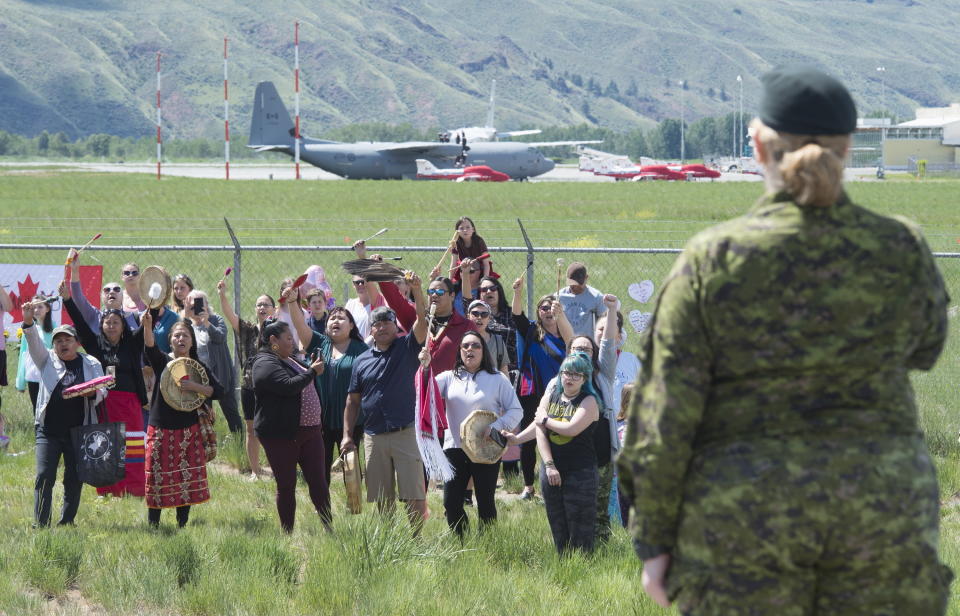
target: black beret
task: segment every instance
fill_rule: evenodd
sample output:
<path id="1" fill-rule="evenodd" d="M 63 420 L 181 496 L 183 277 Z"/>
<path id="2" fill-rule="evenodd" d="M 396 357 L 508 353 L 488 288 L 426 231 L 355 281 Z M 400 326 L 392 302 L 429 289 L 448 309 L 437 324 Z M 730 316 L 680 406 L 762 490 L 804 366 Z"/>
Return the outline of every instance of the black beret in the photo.
<path id="1" fill-rule="evenodd" d="M 856 127 L 857 112 L 849 91 L 836 79 L 811 66 L 793 65 L 776 68 L 760 77 L 764 88 L 760 105 L 759 117 L 763 123 L 777 131 L 802 135 L 837 135 L 853 133 Z"/>

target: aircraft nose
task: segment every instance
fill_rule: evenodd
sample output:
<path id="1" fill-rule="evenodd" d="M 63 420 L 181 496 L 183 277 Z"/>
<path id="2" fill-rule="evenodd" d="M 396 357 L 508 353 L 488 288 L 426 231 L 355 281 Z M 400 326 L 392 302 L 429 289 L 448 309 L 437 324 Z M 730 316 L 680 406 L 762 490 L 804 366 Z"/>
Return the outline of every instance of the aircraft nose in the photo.
<path id="1" fill-rule="evenodd" d="M 541 166 L 541 173 L 545 173 L 550 171 L 555 168 L 555 162 L 551 159 L 544 157 Z"/>

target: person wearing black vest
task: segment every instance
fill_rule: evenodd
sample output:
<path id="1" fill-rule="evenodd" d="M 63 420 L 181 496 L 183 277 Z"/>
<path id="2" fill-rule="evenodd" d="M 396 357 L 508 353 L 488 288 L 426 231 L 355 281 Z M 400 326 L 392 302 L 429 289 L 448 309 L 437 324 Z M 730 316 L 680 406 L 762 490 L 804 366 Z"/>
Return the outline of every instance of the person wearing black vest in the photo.
<path id="1" fill-rule="evenodd" d="M 541 399 L 533 424 L 518 435 L 502 432 L 510 444 L 519 444 L 530 440 L 536 436 L 538 450 L 543 461 L 540 473 L 545 508 L 556 548 L 561 555 L 572 549 L 579 549 L 589 553 L 593 550 L 596 537 L 596 506 L 599 477 L 594 433 L 599 414 L 598 395 L 591 382 L 593 369 L 591 359 L 587 354 L 576 352 L 564 359 L 555 386 L 549 389 Z"/>

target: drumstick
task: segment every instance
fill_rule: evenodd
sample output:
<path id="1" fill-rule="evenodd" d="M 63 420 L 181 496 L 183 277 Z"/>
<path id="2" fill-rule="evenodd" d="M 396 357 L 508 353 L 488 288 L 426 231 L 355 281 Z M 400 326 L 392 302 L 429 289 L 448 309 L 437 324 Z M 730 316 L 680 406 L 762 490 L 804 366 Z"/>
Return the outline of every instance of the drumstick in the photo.
<path id="1" fill-rule="evenodd" d="M 69 267 L 72 263 L 75 257 L 68 257 L 65 263 L 64 279 L 68 284 L 72 279 L 72 274 Z M 76 252 L 76 257 L 94 242 L 102 236 L 102 233 L 98 233 Z"/>
<path id="2" fill-rule="evenodd" d="M 440 269 L 442 266 L 444 261 L 452 251 L 452 248 L 459 234 L 457 231 L 455 231 L 451 240 L 448 244 L 446 250 L 437 265 L 435 269 Z"/>
<path id="3" fill-rule="evenodd" d="M 480 260 L 489 258 L 490 256 L 488 252 L 486 252 L 472 260 L 475 262 L 480 261 Z M 459 266 L 455 266 L 457 267 L 450 268 L 449 272 L 451 273 L 455 271 L 455 270 L 459 268 Z"/>
<path id="4" fill-rule="evenodd" d="M 76 251 L 76 256 L 78 256 L 95 241 L 102 237 L 102 233 L 98 233 L 84 245 Z M 65 264 L 69 266 L 72 262 L 74 258 L 68 258 Z"/>
<path id="5" fill-rule="evenodd" d="M 232 267 L 227 267 L 220 282 L 224 282 L 227 276 L 229 276 L 232 271 Z"/>
<path id="6" fill-rule="evenodd" d="M 361 241 L 365 243 L 387 232 L 389 228 L 383 228 L 371 236 Z"/>
<path id="7" fill-rule="evenodd" d="M 561 288 L 562 275 L 561 277 L 562 269 L 564 262 L 563 258 L 556 258 L 557 268 L 557 297 L 559 300 L 559 295 Z"/>

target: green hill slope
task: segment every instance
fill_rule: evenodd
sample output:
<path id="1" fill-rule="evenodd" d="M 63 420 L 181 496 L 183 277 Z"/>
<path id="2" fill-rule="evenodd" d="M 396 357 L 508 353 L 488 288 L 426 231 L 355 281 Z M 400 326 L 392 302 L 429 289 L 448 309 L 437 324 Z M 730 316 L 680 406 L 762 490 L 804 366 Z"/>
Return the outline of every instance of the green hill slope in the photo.
<path id="1" fill-rule="evenodd" d="M 62 131 L 73 137 L 101 132 L 128 136 L 150 134 L 154 120 L 155 53 L 162 53 L 164 129 L 172 137 L 216 136 L 222 132 L 222 38 L 230 38 L 231 111 L 235 130 L 246 132 L 254 85 L 260 80 L 273 80 L 293 110 L 293 21 L 301 21 L 302 116 L 305 132 L 318 137 L 332 127 L 354 122 L 408 122 L 421 129 L 483 123 L 490 80 L 498 80 L 498 128 L 505 129 L 590 122 L 619 130 L 680 115 L 681 80 L 688 82 L 682 96 L 687 119 L 730 112 L 738 102 L 736 75 L 743 74 L 745 107 L 749 112 L 758 95 L 758 75 L 777 63 L 804 60 L 829 68 L 849 84 L 863 111 L 887 107 L 906 117 L 916 105 L 940 105 L 960 98 L 960 49 L 953 40 L 960 29 L 960 0 L 915 1 L 911 0 L 733 0 L 729 2 L 603 2 L 592 0 L 513 1 L 411 0 L 402 3 L 367 0 L 331 2 L 222 0 L 217 3 L 127 0 L 0 0 L 0 129 L 25 135 Z"/>

